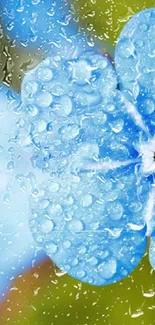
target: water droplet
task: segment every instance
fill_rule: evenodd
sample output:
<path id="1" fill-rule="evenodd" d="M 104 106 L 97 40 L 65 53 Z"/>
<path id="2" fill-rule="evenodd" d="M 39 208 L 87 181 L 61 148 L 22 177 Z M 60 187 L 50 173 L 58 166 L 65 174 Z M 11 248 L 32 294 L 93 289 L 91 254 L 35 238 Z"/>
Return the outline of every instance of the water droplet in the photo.
<path id="1" fill-rule="evenodd" d="M 142 113 L 143 114 L 148 115 L 153 113 L 155 109 L 155 102 L 151 99 L 148 99 L 144 100 L 144 101 L 141 106 L 140 109 Z"/>
<path id="2" fill-rule="evenodd" d="M 31 219 L 29 223 L 30 227 L 33 227 L 36 223 L 36 222 L 33 218 L 32 221 Z"/>
<path id="3" fill-rule="evenodd" d="M 74 233 L 83 231 L 84 227 L 84 225 L 82 221 L 78 219 L 74 219 L 68 223 L 68 227 L 70 231 Z"/>
<path id="4" fill-rule="evenodd" d="M 62 97 L 61 95 L 59 102 L 56 106 L 57 112 L 59 116 L 67 116 L 71 113 L 72 109 L 72 102 L 69 96 L 67 95 L 63 95 Z"/>
<path id="5" fill-rule="evenodd" d="M 111 124 L 111 127 L 113 131 L 113 132 L 118 133 L 122 131 L 124 125 L 124 121 L 120 119 L 115 121 L 114 120 Z"/>
<path id="6" fill-rule="evenodd" d="M 38 88 L 38 83 L 36 81 L 30 80 L 32 81 L 28 81 L 24 86 L 24 93 L 25 93 L 30 97 L 31 97 L 37 92 Z"/>
<path id="7" fill-rule="evenodd" d="M 90 108 L 91 106 L 95 106 L 95 107 L 100 104 L 101 104 L 102 100 L 102 97 L 100 92 L 96 90 L 97 91 L 92 91 L 88 93 L 88 92 L 81 91 L 76 98 L 77 103 L 79 106 L 86 107 Z"/>
<path id="8" fill-rule="evenodd" d="M 99 222 L 91 222 L 89 226 L 90 229 L 94 231 L 98 229 L 100 225 Z"/>
<path id="9" fill-rule="evenodd" d="M 115 111 L 116 108 L 115 105 L 108 103 L 109 104 L 104 105 L 106 104 L 103 104 L 102 109 L 106 112 L 111 112 Z"/>
<path id="10" fill-rule="evenodd" d="M 78 151 L 78 154 L 82 157 L 88 158 L 89 159 L 94 158 L 98 158 L 99 152 L 99 148 L 98 144 L 94 143 L 85 143 L 81 145 Z"/>
<path id="11" fill-rule="evenodd" d="M 73 81 L 79 85 L 83 86 L 84 85 L 89 82 L 89 81 L 91 77 L 92 69 L 90 65 L 88 64 L 86 60 L 81 59 L 76 62 L 73 63 L 72 68 L 72 75 Z"/>
<path id="12" fill-rule="evenodd" d="M 37 125 L 36 126 L 37 132 L 39 132 L 40 133 L 45 131 L 46 129 L 46 121 L 42 119 L 41 119 L 37 121 Z"/>
<path id="13" fill-rule="evenodd" d="M 148 25 L 144 23 L 145 24 L 141 24 L 139 27 L 140 31 L 142 32 L 146 32 L 148 28 Z"/>
<path id="14" fill-rule="evenodd" d="M 45 248 L 46 246 L 46 251 L 48 255 L 53 254 L 54 254 L 58 251 L 58 247 L 57 246 L 54 242 L 51 242 L 47 244 L 46 244 Z"/>
<path id="15" fill-rule="evenodd" d="M 71 242 L 68 240 L 67 240 L 63 242 L 63 245 L 64 249 L 68 249 L 71 245 Z"/>
<path id="16" fill-rule="evenodd" d="M 81 245 L 78 249 L 79 254 L 85 254 L 87 252 L 87 248 L 83 245 Z"/>
<path id="17" fill-rule="evenodd" d="M 112 202 L 108 204 L 108 208 L 107 208 L 109 215 L 112 220 L 120 220 L 123 215 L 123 207 L 121 203 L 119 202 Z"/>
<path id="18" fill-rule="evenodd" d="M 39 204 L 39 208 L 44 210 L 45 209 L 49 206 L 49 200 L 44 199 L 40 201 Z"/>
<path id="19" fill-rule="evenodd" d="M 15 151 L 14 147 L 9 147 L 8 152 L 10 153 L 14 153 Z"/>
<path id="20" fill-rule="evenodd" d="M 10 201 L 10 197 L 9 193 L 5 193 L 7 194 L 4 194 L 3 198 L 3 202 L 6 204 L 9 204 L 11 200 Z"/>
<path id="21" fill-rule="evenodd" d="M 107 115 L 101 111 L 99 112 L 95 112 L 93 119 L 93 123 L 97 126 L 105 124 L 105 123 L 107 120 Z"/>
<path id="22" fill-rule="evenodd" d="M 31 230 L 31 231 L 33 234 L 37 234 L 38 233 L 38 229 L 36 227 L 32 227 Z"/>
<path id="23" fill-rule="evenodd" d="M 54 204 L 50 205 L 48 209 L 50 214 L 54 217 L 54 216 L 58 216 L 61 215 L 63 210 L 62 209 L 61 205 L 59 204 Z"/>
<path id="24" fill-rule="evenodd" d="M 20 146 L 26 147 L 31 145 L 32 141 L 31 140 L 31 136 L 27 134 L 19 134 L 19 137 L 18 142 Z"/>
<path id="25" fill-rule="evenodd" d="M 49 191 L 49 192 L 53 193 L 58 191 L 60 186 L 59 185 L 58 183 L 54 183 L 54 182 L 50 184 L 48 189 Z"/>
<path id="26" fill-rule="evenodd" d="M 143 206 L 141 203 L 142 202 L 131 202 L 129 206 L 130 207 L 128 207 L 131 212 L 136 213 L 141 211 Z"/>
<path id="27" fill-rule="evenodd" d="M 128 275 L 128 271 L 126 269 L 122 269 L 121 272 L 122 276 L 125 277 Z"/>
<path id="28" fill-rule="evenodd" d="M 41 0 L 31 0 L 32 4 L 35 5 L 39 4 Z"/>
<path id="29" fill-rule="evenodd" d="M 143 40 L 139 39 L 135 41 L 134 44 L 136 48 L 141 48 L 145 45 L 144 44 Z"/>
<path id="30" fill-rule="evenodd" d="M 38 108 L 36 106 L 32 105 L 28 105 L 27 108 L 27 110 L 30 116 L 33 117 L 37 116 L 39 112 Z"/>
<path id="31" fill-rule="evenodd" d="M 47 82 L 51 81 L 53 77 L 53 73 L 51 69 L 47 67 L 43 67 L 38 69 L 37 68 L 36 75 L 39 80 L 43 82 Z"/>
<path id="32" fill-rule="evenodd" d="M 24 127 L 25 126 L 25 122 L 24 119 L 20 118 L 16 123 L 17 126 L 20 127 Z"/>
<path id="33" fill-rule="evenodd" d="M 77 266 L 79 262 L 77 258 L 74 258 L 71 262 L 72 267 L 73 266 Z"/>
<path id="34" fill-rule="evenodd" d="M 62 136 L 63 140 L 68 141 L 69 141 L 73 139 L 79 135 L 79 129 L 77 125 L 67 125 L 69 126 L 62 127 L 60 131 L 59 131 Z"/>
<path id="35" fill-rule="evenodd" d="M 50 123 L 47 123 L 47 128 L 46 126 L 47 132 L 47 133 L 52 134 L 53 130 L 52 122 L 48 122 Z"/>
<path id="36" fill-rule="evenodd" d="M 47 15 L 53 17 L 55 14 L 55 9 L 54 8 L 50 8 L 49 10 L 48 8 Z"/>
<path id="37" fill-rule="evenodd" d="M 108 254 L 110 254 L 108 250 L 104 250 L 106 251 L 99 251 L 97 254 L 100 259 L 104 259 L 110 255 Z"/>
<path id="38" fill-rule="evenodd" d="M 36 238 L 36 240 L 39 244 L 43 243 L 44 240 L 43 237 L 39 236 Z"/>
<path id="39" fill-rule="evenodd" d="M 51 232 L 52 230 L 53 232 L 54 226 L 54 222 L 53 221 L 48 219 L 44 219 L 40 225 L 40 229 L 43 233 L 47 234 Z"/>
<path id="40" fill-rule="evenodd" d="M 96 257 L 92 257 L 88 259 L 87 262 L 89 265 L 94 266 L 98 264 L 98 259 Z"/>
<path id="41" fill-rule="evenodd" d="M 77 273 L 77 275 L 80 279 L 84 277 L 86 274 L 84 270 L 78 270 Z"/>
<path id="42" fill-rule="evenodd" d="M 64 201 L 64 204 L 67 205 L 72 205 L 74 202 L 74 200 L 72 196 L 68 196 Z"/>
<path id="43" fill-rule="evenodd" d="M 81 197 L 80 198 L 80 203 L 83 207 L 87 207 L 91 205 L 92 203 L 92 195 L 88 194 L 86 195 L 85 195 Z"/>
<path id="44" fill-rule="evenodd" d="M 70 265 L 66 264 L 65 267 L 66 272 L 70 271 L 71 268 Z"/>
<path id="45" fill-rule="evenodd" d="M 116 272 L 117 268 L 117 262 L 115 258 L 114 257 L 110 257 L 108 260 L 102 263 L 98 266 L 98 271 L 100 276 L 107 280 L 112 278 Z"/>
<path id="46" fill-rule="evenodd" d="M 47 108 L 52 104 L 53 100 L 53 99 L 52 95 L 48 92 L 43 91 L 41 92 L 37 92 L 35 96 L 35 100 L 37 105 L 42 108 Z"/>
<path id="47" fill-rule="evenodd" d="M 122 57 L 126 59 L 130 57 L 134 56 L 135 48 L 133 43 L 128 39 L 124 38 L 125 39 L 120 40 L 118 44 L 119 48 L 119 52 L 121 56 Z"/>
<path id="48" fill-rule="evenodd" d="M 105 228 L 106 231 L 108 231 L 111 237 L 111 239 L 118 239 L 120 236 L 122 232 L 122 228 L 116 228 L 108 229 L 110 228 Z"/>
<path id="49" fill-rule="evenodd" d="M 7 169 L 10 170 L 14 169 L 14 162 L 13 161 L 9 161 L 7 165 Z"/>
<path id="50" fill-rule="evenodd" d="M 120 191 L 114 190 L 110 191 L 109 190 L 105 197 L 106 201 L 109 202 L 114 201 L 118 198 L 119 192 Z"/>

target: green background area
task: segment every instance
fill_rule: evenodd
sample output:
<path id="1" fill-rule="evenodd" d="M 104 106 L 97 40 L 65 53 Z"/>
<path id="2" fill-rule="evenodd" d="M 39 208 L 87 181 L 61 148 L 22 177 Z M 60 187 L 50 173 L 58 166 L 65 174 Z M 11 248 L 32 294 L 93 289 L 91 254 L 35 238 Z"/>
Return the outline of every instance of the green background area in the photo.
<path id="1" fill-rule="evenodd" d="M 117 40 L 119 34 L 123 27 L 129 19 L 131 17 L 137 12 L 143 9 L 149 8 L 154 6 L 155 2 L 152 0 L 93 0 L 72 0 L 75 7 L 77 11 L 80 22 L 89 31 L 97 37 L 102 40 L 108 40 L 109 42 L 113 42 L 114 45 Z"/>
<path id="2" fill-rule="evenodd" d="M 66 275 L 64 275 L 55 268 L 51 261 L 47 260 L 43 264 L 20 277 L 14 282 L 6 300 L 0 308 L 0 325 L 66 325 L 142 325 L 151 325 L 155 324 L 155 272 L 151 269 L 147 253 L 141 263 L 133 273 L 129 277 L 118 283 L 104 287 L 96 287 L 79 282 Z M 114 45 L 120 32 L 124 25 L 133 14 L 140 10 L 154 5 L 154 1 L 127 0 L 117 1 L 91 0 L 87 1 L 83 0 L 73 0 L 81 25 L 87 29 L 90 35 L 101 40 L 104 49 L 109 48 L 109 44 Z M 13 43 L 9 43 L 3 33 L 2 29 L 0 29 L 0 39 L 1 43 L 0 52 L 0 79 L 5 83 L 20 91 L 21 81 L 25 71 L 31 69 L 41 61 L 41 53 L 27 53 L 16 47 Z"/>
<path id="3" fill-rule="evenodd" d="M 64 275 L 53 266 L 51 261 L 46 262 L 40 266 L 16 280 L 7 299 L 2 306 L 0 311 L 1 325 L 11 325 L 15 324 L 24 325 L 102 325 L 151 325 L 155 324 L 155 273 L 151 268 L 146 254 L 139 266 L 129 277 L 118 283 L 104 287 L 96 287 L 84 284 L 66 275 Z"/>

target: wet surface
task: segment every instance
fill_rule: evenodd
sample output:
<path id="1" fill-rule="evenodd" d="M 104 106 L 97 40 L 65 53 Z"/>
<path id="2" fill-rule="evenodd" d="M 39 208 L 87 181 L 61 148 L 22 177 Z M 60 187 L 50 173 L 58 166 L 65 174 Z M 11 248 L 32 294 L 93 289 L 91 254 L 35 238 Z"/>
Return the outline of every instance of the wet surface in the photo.
<path id="1" fill-rule="evenodd" d="M 1 324 L 40 325 L 48 324 L 53 325 L 61 324 L 90 325 L 104 324 L 113 325 L 117 324 L 126 325 L 130 324 L 143 325 L 153 325 L 155 321 L 155 273 L 151 268 L 148 261 L 148 255 L 146 255 L 136 270 L 128 277 L 121 282 L 105 287 L 96 287 L 84 284 L 66 275 L 57 269 L 50 260 L 26 273 L 19 276 L 14 280 L 7 297 L 0 310 L 0 320 Z M 100 39 L 115 40 L 126 21 L 134 12 L 142 8 L 145 4 L 134 5 L 128 6 L 111 2 L 109 10 L 109 3 L 105 3 L 106 8 L 97 1 L 93 1 L 82 4 L 78 1 L 79 6 L 81 6 L 80 10 L 83 14 L 82 21 L 86 22 L 88 30 Z M 20 92 L 24 72 L 33 68 L 41 61 L 44 54 L 37 52 L 31 54 L 7 41 L 3 34 L 2 29 L 0 29 L 1 48 L 0 55 L 0 78 L 5 84 L 10 86 Z M 12 169 L 12 165 L 10 163 L 7 168 Z M 70 243 L 64 242 L 66 247 Z M 90 200 L 87 196 L 86 203 Z M 151 246 L 155 247 L 153 241 Z M 151 0 L 148 5 L 152 5 Z M 47 227 L 43 226 L 44 231 Z M 106 47 L 104 42 L 103 48 Z"/>

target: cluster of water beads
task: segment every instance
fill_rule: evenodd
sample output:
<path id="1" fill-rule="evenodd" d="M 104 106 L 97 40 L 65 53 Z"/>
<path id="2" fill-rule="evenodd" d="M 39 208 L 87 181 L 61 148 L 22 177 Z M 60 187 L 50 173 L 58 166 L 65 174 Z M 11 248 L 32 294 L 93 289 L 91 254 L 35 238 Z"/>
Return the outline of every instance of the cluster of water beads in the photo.
<path id="1" fill-rule="evenodd" d="M 85 34 L 81 32 L 80 27 L 76 23 L 75 13 L 72 5 L 66 0 L 59 0 L 55 1 L 45 0 L 29 0 L 23 1 L 11 0 L 2 0 L 0 5 L 2 22 L 5 31 L 11 38 L 15 42 L 19 45 L 21 45 L 26 48 L 42 50 L 52 53 L 60 54 L 63 57 L 72 57 L 80 51 L 89 47 L 88 43 L 92 46 L 91 42 L 88 42 Z"/>
<path id="2" fill-rule="evenodd" d="M 146 229 L 142 214 L 146 202 L 150 184 L 144 177 L 140 182 L 133 198 L 133 187 L 136 183 L 137 179 L 132 166 L 123 169 L 106 171 L 107 166 L 114 162 L 137 158 L 138 153 L 132 142 L 132 136 L 135 136 L 135 145 L 139 140 L 141 129 L 128 117 L 125 98 L 116 90 L 117 86 L 116 76 L 111 63 L 105 55 L 91 52 L 85 52 L 75 60 L 63 61 L 58 58 L 48 58 L 35 69 L 28 73 L 25 77 L 22 86 L 23 114 L 24 126 L 18 128 L 18 140 L 21 146 L 22 129 L 31 141 L 26 147 L 32 149 L 34 154 L 31 160 L 36 167 L 42 170 L 47 170 L 50 174 L 50 179 L 48 183 L 44 183 L 40 188 L 33 191 L 31 197 L 31 216 L 30 227 L 36 241 L 43 247 L 45 251 L 60 268 L 73 276 L 83 281 L 97 285 L 112 283 L 128 275 L 138 264 L 146 248 Z M 101 163 L 101 170 L 97 171 L 91 166 Z M 38 138 L 37 142 L 34 136 Z M 126 255 L 128 250 L 128 259 Z"/>
<path id="3" fill-rule="evenodd" d="M 19 129 L 18 139 L 20 145 L 24 145 L 26 141 L 34 151 L 34 155 L 32 158 L 34 165 L 40 168 L 53 171 L 57 168 L 57 163 L 63 169 L 70 159 L 69 156 L 77 151 L 81 143 L 87 141 L 93 143 L 93 137 L 99 144 L 101 135 L 106 132 L 106 128 L 100 128 L 99 125 L 104 125 L 107 120 L 106 112 L 100 107 L 105 103 L 110 107 L 112 103 L 108 103 L 110 96 L 116 89 L 117 83 L 115 74 L 112 66 L 109 60 L 106 56 L 91 52 L 85 52 L 77 60 L 63 61 L 56 57 L 49 58 L 42 62 L 38 67 L 27 74 L 23 81 L 22 88 L 23 116 L 24 124 Z M 121 120 L 119 125 L 114 126 L 121 129 Z M 24 143 L 21 142 L 24 137 Z M 26 131 L 28 136 L 25 137 Z"/>
<path id="4" fill-rule="evenodd" d="M 148 202 L 148 194 L 153 180 L 142 173 L 137 177 L 132 161 L 136 163 L 139 152 L 139 143 L 142 131 L 148 131 L 135 107 L 117 90 L 117 79 L 112 65 L 107 56 L 92 52 L 85 52 L 75 59 L 64 61 L 57 55 L 47 59 L 25 76 L 22 87 L 22 99 L 23 103 L 15 108 L 14 113 L 19 116 L 14 129 L 14 136 L 11 141 L 24 152 L 24 162 L 27 158 L 30 165 L 26 166 L 30 171 L 35 167 L 37 181 L 31 183 L 31 213 L 30 228 L 36 241 L 62 270 L 83 281 L 97 285 L 104 285 L 118 281 L 129 274 L 138 265 L 146 248 L 146 228 L 143 216 Z M 124 59 L 122 66 L 117 58 L 117 54 L 121 50 L 128 60 L 131 52 L 126 41 L 122 44 L 120 39 L 116 51 L 116 66 L 121 82 L 121 87 L 125 89 L 128 99 L 139 105 L 139 89 L 134 83 L 133 94 L 130 82 L 132 69 L 129 73 L 124 70 L 124 65 L 130 69 L 130 62 Z M 150 104 L 154 95 L 145 83 L 145 88 L 141 84 L 140 93 L 146 100 L 146 107 L 149 114 L 153 114 L 153 105 L 150 112 Z M 151 241 L 150 258 L 152 265 L 154 265 L 154 240 Z M 8 170 L 14 170 L 14 161 L 10 160 L 7 165 Z M 23 174 L 18 173 L 17 179 L 23 186 Z M 116 171 L 113 167 L 116 162 L 120 163 L 120 167 Z M 39 184 L 44 176 L 46 180 L 40 187 Z M 134 117 L 136 124 L 129 117 L 129 112 Z M 121 165 L 121 162 L 129 164 L 131 166 Z M 28 177 L 32 176 L 31 171 Z"/>
<path id="5" fill-rule="evenodd" d="M 155 8 L 149 8 L 151 9 L 144 10 L 133 16 L 125 26 L 119 38 L 115 53 L 115 64 L 118 75 L 121 88 L 129 99 L 134 103 L 144 120 L 148 128 L 150 135 L 150 139 L 148 139 L 147 147 L 144 154 L 145 161 L 142 168 L 147 169 L 151 168 L 153 177 L 154 177 L 154 156 L 155 114 L 155 94 L 154 90 L 155 78 L 155 67 L 154 63 L 155 49 L 154 34 L 155 36 Z M 154 189 L 152 189 L 148 205 L 148 215 L 151 220 L 149 220 L 149 235 L 151 235 L 150 254 L 150 260 L 151 264 L 155 269 L 155 241 L 154 237 L 155 221 L 154 211 L 155 203 Z"/>
<path id="6" fill-rule="evenodd" d="M 155 80 L 155 43 L 154 39 L 155 33 L 155 7 L 150 9 L 144 10 L 133 16 L 125 26 L 121 33 L 116 47 L 115 56 L 115 60 L 116 72 L 118 73 L 121 89 L 125 91 L 130 100 L 134 102 L 138 109 L 141 114 L 147 123 L 150 131 L 153 136 L 154 134 L 155 106 L 155 94 L 154 90 Z"/>
<path id="7" fill-rule="evenodd" d="M 33 147 L 33 151 L 34 155 L 31 159 L 35 167 L 50 171 L 62 171 L 69 164 L 71 164 L 71 155 L 75 154 L 74 164 L 73 169 L 76 164 L 77 157 L 81 158 L 86 150 L 81 149 L 81 143 L 87 143 L 92 146 L 96 144 L 97 156 L 99 150 L 99 157 L 110 158 L 114 160 L 124 160 L 137 157 L 138 153 L 133 147 L 132 134 L 135 138 L 133 143 L 139 142 L 140 130 L 128 116 L 128 106 L 125 99 L 121 93 L 116 90 L 117 84 L 116 76 L 111 63 L 108 58 L 104 55 L 92 52 L 84 52 L 77 60 L 64 61 L 57 57 L 48 58 L 37 67 L 26 75 L 23 81 L 22 88 L 23 113 L 21 123 L 18 129 L 18 141 L 21 146 Z M 90 154 L 89 158 L 93 158 L 93 154 Z"/>
<path id="8" fill-rule="evenodd" d="M 118 281 L 128 275 L 138 264 L 146 249 L 147 238 L 145 237 L 146 229 L 142 216 L 147 197 L 148 184 L 145 179 L 141 183 L 141 193 L 132 195 L 132 203 L 131 196 L 132 189 L 136 181 L 136 176 L 132 176 L 132 170 L 127 170 L 122 177 L 122 171 L 110 177 L 102 173 L 98 174 L 90 173 L 75 175 L 69 172 L 51 177 L 48 182 L 44 184 L 32 193 L 31 198 L 31 211 L 30 228 L 35 239 L 61 270 L 65 271 L 72 276 L 85 282 L 97 285 L 104 285 Z"/>
<path id="9" fill-rule="evenodd" d="M 14 40 L 21 42 L 25 46 L 29 45 L 33 46 L 37 44 L 37 46 L 45 43 L 51 39 L 53 33 L 53 41 L 58 35 L 58 30 L 60 30 L 63 25 L 65 26 L 67 23 L 67 13 L 68 15 L 68 24 L 69 20 L 68 6 L 66 0 L 59 0 L 57 4 L 48 0 L 38 1 L 31 0 L 25 1 L 19 1 L 9 0 L 7 1 L 2 1 L 1 3 L 2 19 L 8 32 Z M 64 21 L 60 21 L 63 16 Z M 66 24 L 65 23 L 65 16 L 66 18 Z"/>

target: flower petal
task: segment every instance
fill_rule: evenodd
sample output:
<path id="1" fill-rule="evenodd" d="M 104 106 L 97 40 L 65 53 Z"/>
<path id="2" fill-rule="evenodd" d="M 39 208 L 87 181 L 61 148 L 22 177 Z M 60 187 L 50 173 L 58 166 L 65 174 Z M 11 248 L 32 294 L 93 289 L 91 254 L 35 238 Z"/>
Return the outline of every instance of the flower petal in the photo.
<path id="1" fill-rule="evenodd" d="M 155 270 L 155 237 L 151 237 L 150 241 L 149 256 L 150 264 L 151 264 L 153 269 Z"/>
<path id="2" fill-rule="evenodd" d="M 57 60 L 57 58 L 48 58 L 32 71 L 28 72 L 23 81 L 22 88 L 22 99 L 24 104 L 22 117 L 24 121 L 25 125 L 19 128 L 19 144 L 22 145 L 21 139 L 24 131 L 30 139 L 30 148 L 33 147 L 33 157 L 31 157 L 33 164 L 43 170 L 48 170 L 57 171 L 59 165 L 59 170 L 63 171 L 70 162 L 68 158 L 70 155 L 76 153 L 81 143 L 87 141 L 91 146 L 96 145 L 96 153 L 91 153 L 90 159 L 96 158 L 96 154 L 99 150 L 99 159 L 109 159 L 118 161 L 124 161 L 137 158 L 139 154 L 135 148 L 140 139 L 147 133 L 147 129 L 140 116 L 134 109 L 134 105 L 128 102 L 121 92 L 116 90 L 117 84 L 116 76 L 112 65 L 107 56 L 92 52 L 84 52 L 76 60 L 64 61 Z"/>
<path id="3" fill-rule="evenodd" d="M 144 219 L 147 226 L 147 236 L 154 236 L 155 232 L 155 217 L 154 213 L 155 205 L 155 188 L 154 183 L 153 183 L 150 189 L 150 191 L 144 214 Z"/>
<path id="4" fill-rule="evenodd" d="M 6 87 L 0 85 L 0 169 L 0 301 L 2 298 L 3 294 L 11 284 L 11 280 L 10 279 L 28 269 L 45 257 L 44 253 L 34 241 L 28 226 L 29 210 L 29 198 L 31 189 L 37 182 L 40 177 L 44 179 L 41 174 L 42 173 L 34 175 L 34 171 L 29 160 L 29 153 L 20 149 L 16 143 L 14 135 L 19 121 L 19 117 L 15 112 L 20 106 L 20 97 Z"/>
<path id="5" fill-rule="evenodd" d="M 144 118 L 149 127 L 151 134 L 155 134 L 154 130 L 155 110 L 155 92 L 154 88 L 155 76 L 155 59 L 154 61 L 155 53 L 154 51 L 155 47 L 155 18 L 155 8 L 149 8 L 151 9 L 144 10 L 133 16 L 125 26 L 123 30 L 120 35 L 118 42 L 116 46 L 115 57 L 115 64 L 117 73 L 118 73 L 120 84 L 121 89 L 125 91 L 129 99 L 134 102 L 138 109 L 140 113 Z"/>
<path id="6" fill-rule="evenodd" d="M 118 281 L 132 272 L 139 262 L 146 249 L 146 227 L 142 215 L 143 208 L 148 196 L 149 184 L 145 178 L 141 180 L 135 171 L 137 160 L 139 154 L 136 150 L 136 144 L 147 132 L 139 115 L 134 110 L 134 106 L 128 102 L 120 92 L 116 90 L 117 84 L 116 76 L 111 63 L 107 57 L 93 52 L 85 52 L 75 60 L 65 61 L 56 61 L 56 58 L 49 58 L 44 61 L 36 68 L 27 74 L 22 84 L 23 118 L 31 126 L 27 131 L 31 139 L 30 149 L 32 149 L 34 154 L 32 158 L 35 166 L 42 170 L 48 170 L 51 175 L 50 180 L 32 194 L 32 214 L 30 222 L 30 228 L 35 239 L 44 249 L 57 265 L 74 277 L 96 285 L 102 285 Z M 45 79 L 44 70 L 48 71 Z M 32 115 L 34 108 L 37 113 Z"/>
<path id="7" fill-rule="evenodd" d="M 146 227 L 142 215 L 146 203 L 149 184 L 145 179 L 139 180 L 138 186 L 133 167 L 132 166 L 105 174 L 101 173 L 80 173 L 75 175 L 68 172 L 51 177 L 48 182 L 42 185 L 36 195 L 32 195 L 31 202 L 31 212 L 30 227 L 35 240 L 39 243 L 54 262 L 64 271 L 76 278 L 82 281 L 96 285 L 105 285 L 116 282 L 129 275 L 139 263 L 146 249 L 147 242 L 146 233 Z"/>

